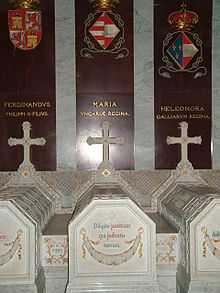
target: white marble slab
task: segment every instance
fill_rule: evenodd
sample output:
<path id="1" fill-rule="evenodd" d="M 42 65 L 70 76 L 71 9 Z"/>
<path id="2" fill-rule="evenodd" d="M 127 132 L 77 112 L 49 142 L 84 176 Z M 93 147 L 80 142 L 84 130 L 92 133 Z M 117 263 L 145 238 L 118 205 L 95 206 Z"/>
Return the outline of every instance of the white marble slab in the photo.
<path id="1" fill-rule="evenodd" d="M 125 198 L 123 199 L 95 199 L 78 215 L 71 222 L 69 226 L 69 280 L 67 292 L 95 292 L 99 292 L 100 289 L 104 290 L 112 286 L 112 291 L 117 292 L 121 292 L 126 288 L 128 292 L 142 289 L 142 292 L 158 292 L 158 286 L 156 283 L 156 236 L 155 223 L 134 204 L 131 200 Z M 127 281 L 133 284 L 128 286 Z M 153 288 L 149 290 L 149 286 Z M 114 288 L 115 285 L 118 289 Z"/>
<path id="2" fill-rule="evenodd" d="M 191 276 L 192 280 L 214 280 L 218 281 L 220 276 L 220 199 L 214 199 L 200 214 L 191 224 L 191 235 L 190 245 L 191 255 L 195 255 L 190 259 L 191 267 Z"/>
<path id="3" fill-rule="evenodd" d="M 35 256 L 36 230 L 35 224 L 33 223 L 22 214 L 20 210 L 15 207 L 12 203 L 4 201 L 0 201 L 0 292 L 1 290 L 1 285 L 16 284 L 32 284 L 35 282 L 36 262 Z"/>

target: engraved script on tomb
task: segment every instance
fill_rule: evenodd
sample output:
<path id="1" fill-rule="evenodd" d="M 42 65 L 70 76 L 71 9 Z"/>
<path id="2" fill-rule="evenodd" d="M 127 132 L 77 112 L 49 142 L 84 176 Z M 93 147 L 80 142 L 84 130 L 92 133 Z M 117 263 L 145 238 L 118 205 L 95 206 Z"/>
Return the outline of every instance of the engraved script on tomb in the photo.
<path id="1" fill-rule="evenodd" d="M 220 272 L 220 216 L 219 218 L 220 212 L 220 205 L 216 204 L 212 209 L 204 218 L 199 224 L 196 229 L 197 238 L 198 256 L 198 267 L 199 271 Z"/>
<path id="2" fill-rule="evenodd" d="M 0 280 L 3 279 L 7 276 L 12 276 L 20 278 L 26 276 L 28 273 L 28 264 L 29 252 L 30 254 L 29 248 L 27 244 L 29 240 L 28 229 L 25 223 L 19 221 L 16 215 L 6 208 L 0 207 L 1 220 L 0 225 Z"/>
<path id="3" fill-rule="evenodd" d="M 116 234 L 114 232 L 110 233 L 108 232 L 103 234 L 102 237 L 104 238 L 103 241 L 99 240 L 93 241 L 88 237 L 85 229 L 81 229 L 81 235 L 83 240 L 82 249 L 82 254 L 83 258 L 86 258 L 86 249 L 92 258 L 93 257 L 96 261 L 102 264 L 116 266 L 129 261 L 137 252 L 140 259 L 143 255 L 143 245 L 142 240 L 143 228 L 139 228 L 137 236 L 131 240 L 124 240 L 124 243 L 130 245 L 130 247 L 124 251 L 120 253 L 112 254 L 108 254 L 100 251 L 95 247 L 106 248 L 119 248 L 121 244 L 121 239 L 126 237 L 124 233 Z M 122 229 L 126 228 L 130 228 L 131 224 L 116 224 L 115 226 Z M 105 224 L 107 230 L 113 231 L 114 229 L 114 225 Z M 112 239 L 116 238 L 115 243 L 108 242 L 112 237 Z M 97 226 L 94 224 L 94 228 Z"/>
<path id="4" fill-rule="evenodd" d="M 107 208 L 101 206 L 95 208 L 77 228 L 77 244 L 78 266 L 78 271 L 81 273 L 87 273 L 92 274 L 99 273 L 122 272 L 143 272 L 147 265 L 147 254 L 148 232 L 144 223 L 128 209 L 118 206 L 111 206 Z"/>
<path id="5" fill-rule="evenodd" d="M 18 230 L 16 234 L 16 238 L 12 241 L 7 241 L 7 237 L 8 238 L 6 234 L 1 234 L 0 232 L 0 240 L 2 243 L 0 250 L 3 251 L 7 249 L 7 251 L 0 255 L 0 266 L 3 266 L 7 264 L 10 260 L 14 258 L 17 253 L 18 260 L 21 260 L 22 256 L 21 254 L 22 250 L 22 246 L 21 243 L 23 232 L 22 230 Z"/>

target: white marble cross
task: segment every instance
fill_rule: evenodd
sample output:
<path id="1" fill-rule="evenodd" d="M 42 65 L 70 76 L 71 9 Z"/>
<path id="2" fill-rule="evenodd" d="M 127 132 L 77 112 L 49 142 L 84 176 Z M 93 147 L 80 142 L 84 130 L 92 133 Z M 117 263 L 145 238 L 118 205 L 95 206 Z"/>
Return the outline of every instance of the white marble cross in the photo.
<path id="1" fill-rule="evenodd" d="M 8 141 L 9 146 L 13 146 L 22 145 L 24 149 L 24 158 L 22 164 L 24 166 L 32 165 L 30 155 L 30 149 L 32 145 L 36 145 L 41 146 L 45 145 L 46 141 L 44 138 L 36 138 L 34 139 L 30 137 L 31 127 L 31 123 L 27 121 L 26 121 L 22 123 L 23 132 L 24 136 L 23 138 L 9 138 Z"/>
<path id="2" fill-rule="evenodd" d="M 103 146 L 103 162 L 105 163 L 109 161 L 109 148 L 110 144 L 117 144 L 121 145 L 124 144 L 124 138 L 122 137 L 111 137 L 109 136 L 110 126 L 109 122 L 105 121 L 102 125 L 102 137 L 89 137 L 87 138 L 87 142 L 89 145 L 102 144 Z"/>
<path id="3" fill-rule="evenodd" d="M 167 139 L 167 143 L 168 145 L 173 144 L 180 144 L 181 146 L 181 162 L 189 162 L 188 157 L 188 144 L 200 144 L 202 143 L 202 139 L 201 136 L 193 137 L 188 137 L 188 123 L 186 122 L 181 122 L 179 123 L 181 130 L 181 137 L 172 137 L 168 136 Z"/>

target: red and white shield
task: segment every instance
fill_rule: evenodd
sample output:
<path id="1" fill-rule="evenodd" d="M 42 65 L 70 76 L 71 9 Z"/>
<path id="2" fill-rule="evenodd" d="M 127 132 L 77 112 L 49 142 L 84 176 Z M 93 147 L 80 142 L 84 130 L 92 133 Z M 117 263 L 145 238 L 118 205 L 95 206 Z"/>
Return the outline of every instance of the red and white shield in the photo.
<path id="1" fill-rule="evenodd" d="M 10 35 L 10 39 L 14 46 L 19 49 L 26 50 L 30 50 L 36 48 L 39 43 L 40 43 L 42 35 L 41 16 L 41 12 L 39 11 L 35 11 L 28 9 L 18 8 L 20 9 L 13 10 L 9 10 L 8 13 L 8 23 Z"/>
<path id="2" fill-rule="evenodd" d="M 109 47 L 118 34 L 119 34 L 120 30 L 118 27 L 109 16 L 107 13 L 102 13 L 96 20 L 94 24 L 89 28 L 89 32 L 102 48 L 105 50 Z"/>

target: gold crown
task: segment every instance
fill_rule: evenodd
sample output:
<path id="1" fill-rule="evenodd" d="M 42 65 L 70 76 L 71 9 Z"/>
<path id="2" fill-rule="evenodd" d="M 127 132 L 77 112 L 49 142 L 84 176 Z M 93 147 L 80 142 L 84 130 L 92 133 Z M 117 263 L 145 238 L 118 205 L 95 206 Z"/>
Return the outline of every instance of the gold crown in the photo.
<path id="1" fill-rule="evenodd" d="M 89 1 L 93 6 L 96 10 L 103 11 L 110 11 L 114 8 L 120 3 L 120 0 L 89 0 Z"/>
<path id="2" fill-rule="evenodd" d="M 192 11 L 187 10 L 186 8 L 186 4 L 184 3 L 181 5 L 181 9 L 170 14 L 168 18 L 168 22 L 172 25 L 173 25 L 179 30 L 191 30 L 196 23 L 198 23 L 199 19 L 199 18 L 198 14 Z"/>
<path id="3" fill-rule="evenodd" d="M 23 8 L 30 9 L 34 10 L 39 9 L 40 4 L 40 0 L 11 0 L 10 2 L 13 7 L 16 8 Z"/>

